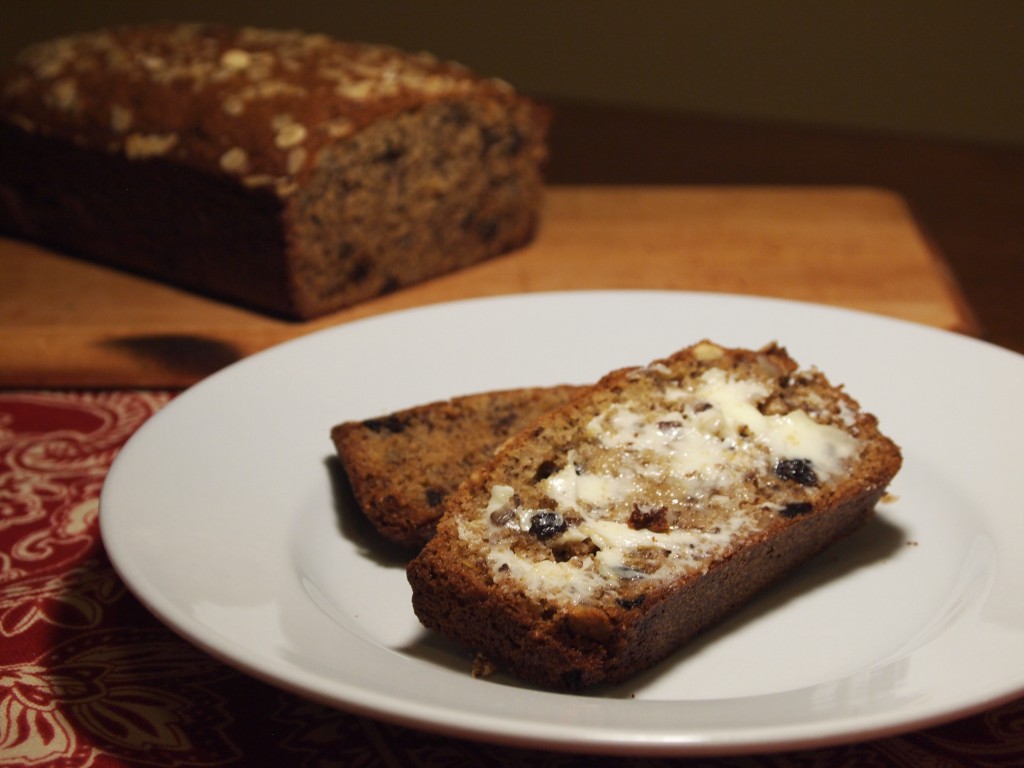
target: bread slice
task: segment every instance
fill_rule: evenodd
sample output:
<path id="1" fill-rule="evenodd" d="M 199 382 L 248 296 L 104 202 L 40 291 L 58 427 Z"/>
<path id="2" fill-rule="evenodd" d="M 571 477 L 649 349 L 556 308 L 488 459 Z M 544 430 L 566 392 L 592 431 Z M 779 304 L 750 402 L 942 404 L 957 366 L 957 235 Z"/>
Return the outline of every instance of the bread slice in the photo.
<path id="1" fill-rule="evenodd" d="M 383 537 L 402 546 L 418 550 L 432 536 L 445 499 L 474 471 L 488 462 L 499 445 L 543 414 L 563 404 L 581 388 L 566 385 L 547 388 L 528 388 L 479 393 L 402 410 L 375 418 L 338 424 L 330 433 L 338 456 L 362 512 Z"/>
<path id="2" fill-rule="evenodd" d="M 773 345 L 758 351 L 729 349 L 705 341 L 645 367 L 617 371 L 510 440 L 450 498 L 435 536 L 408 566 L 414 611 L 423 624 L 487 658 L 498 669 L 545 687 L 568 689 L 620 681 L 664 658 L 699 631 L 717 621 L 814 554 L 864 525 L 902 463 L 899 448 L 878 431 L 876 419 L 816 370 L 801 371 L 783 348 Z"/>

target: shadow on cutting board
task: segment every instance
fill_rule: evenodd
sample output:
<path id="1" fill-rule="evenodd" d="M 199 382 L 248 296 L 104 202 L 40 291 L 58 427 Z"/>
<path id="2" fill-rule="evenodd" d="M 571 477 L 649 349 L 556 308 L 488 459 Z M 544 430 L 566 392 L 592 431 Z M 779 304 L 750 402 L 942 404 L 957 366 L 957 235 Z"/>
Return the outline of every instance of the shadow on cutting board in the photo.
<path id="1" fill-rule="evenodd" d="M 104 348 L 124 353 L 147 367 L 157 366 L 175 374 L 198 378 L 204 377 L 241 359 L 245 355 L 239 348 L 229 342 L 188 334 L 161 334 L 118 337 L 101 343 Z"/>

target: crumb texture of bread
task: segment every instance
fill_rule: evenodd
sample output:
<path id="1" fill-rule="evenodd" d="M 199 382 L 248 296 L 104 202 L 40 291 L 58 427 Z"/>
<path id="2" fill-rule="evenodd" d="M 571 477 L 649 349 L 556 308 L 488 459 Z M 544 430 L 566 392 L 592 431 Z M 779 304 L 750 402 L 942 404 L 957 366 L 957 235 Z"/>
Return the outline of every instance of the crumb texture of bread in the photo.
<path id="1" fill-rule="evenodd" d="M 0 230 L 282 316 L 310 318 L 515 249 L 532 240 L 540 219 L 548 112 L 501 80 L 479 76 L 459 65 L 381 45 L 337 41 L 323 35 L 211 24 L 157 24 L 119 27 L 48 40 L 23 50 L 0 83 Z"/>
<path id="2" fill-rule="evenodd" d="M 385 539 L 410 549 L 419 550 L 433 534 L 447 497 L 475 470 L 487 464 L 498 446 L 542 415 L 565 403 L 582 388 L 565 385 L 552 387 L 505 390 L 481 393 L 435 402 L 368 419 L 337 424 L 331 431 L 331 438 L 354 497 L 364 515 Z"/>
<path id="3" fill-rule="evenodd" d="M 451 495 L 436 534 L 407 568 L 415 611 L 423 625 L 488 658 L 498 669 L 543 687 L 574 690 L 601 683 L 620 682 L 666 657 L 699 631 L 715 623 L 818 552 L 863 526 L 901 465 L 900 449 L 879 431 L 876 418 L 816 369 L 803 370 L 776 344 L 757 350 L 730 349 L 705 341 L 647 366 L 616 371 L 503 444 L 492 460 Z"/>

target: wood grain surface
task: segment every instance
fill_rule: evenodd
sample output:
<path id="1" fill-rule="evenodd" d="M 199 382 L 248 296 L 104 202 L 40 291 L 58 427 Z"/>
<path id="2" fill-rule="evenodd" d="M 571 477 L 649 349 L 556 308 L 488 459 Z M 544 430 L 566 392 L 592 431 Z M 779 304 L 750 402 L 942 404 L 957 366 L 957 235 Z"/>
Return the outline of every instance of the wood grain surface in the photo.
<path id="1" fill-rule="evenodd" d="M 660 289 L 761 295 L 831 304 L 887 315 L 965 333 L 975 333 L 976 326 L 942 258 L 930 247 L 900 196 L 870 187 L 811 187 L 553 186 L 548 192 L 542 226 L 535 243 L 519 251 L 307 323 L 283 321 L 13 240 L 0 238 L 0 387 L 182 387 L 230 363 L 271 345 L 320 329 L 383 312 L 465 298 L 511 293 L 592 289 Z"/>

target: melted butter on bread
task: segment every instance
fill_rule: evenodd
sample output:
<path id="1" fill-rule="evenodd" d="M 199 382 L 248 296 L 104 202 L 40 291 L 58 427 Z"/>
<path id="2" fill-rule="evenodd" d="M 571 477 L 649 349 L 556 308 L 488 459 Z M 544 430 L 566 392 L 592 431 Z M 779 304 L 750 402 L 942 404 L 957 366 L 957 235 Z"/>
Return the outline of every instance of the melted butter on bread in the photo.
<path id="1" fill-rule="evenodd" d="M 562 597 L 574 603 L 635 580 L 674 578 L 686 572 L 705 572 L 711 559 L 741 538 L 758 530 L 765 515 L 749 514 L 752 504 L 761 512 L 777 512 L 783 505 L 764 501 L 759 478 L 777 479 L 776 466 L 785 461 L 802 462 L 818 484 L 842 472 L 846 462 L 858 453 L 858 439 L 837 426 L 817 421 L 802 409 L 766 414 L 760 408 L 773 391 L 770 381 L 736 377 L 714 366 L 686 385 L 658 381 L 665 373 L 654 366 L 636 374 L 652 378 L 659 397 L 614 403 L 588 421 L 582 443 L 556 462 L 557 468 L 536 484 L 544 497 L 544 505 L 526 506 L 518 502 L 519 488 L 496 484 L 478 522 L 463 524 L 464 537 L 478 540 L 481 534 L 491 542 L 487 559 L 495 582 L 513 580 L 529 594 Z M 553 533 L 543 537 L 545 546 L 536 546 L 535 524 L 542 515 Z"/>

